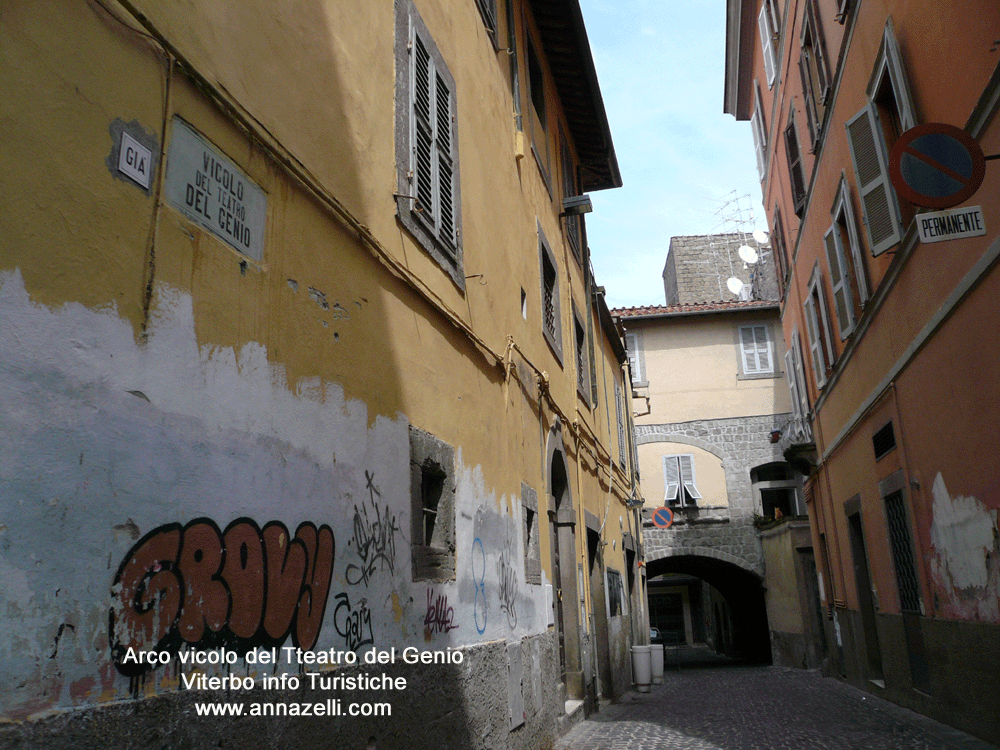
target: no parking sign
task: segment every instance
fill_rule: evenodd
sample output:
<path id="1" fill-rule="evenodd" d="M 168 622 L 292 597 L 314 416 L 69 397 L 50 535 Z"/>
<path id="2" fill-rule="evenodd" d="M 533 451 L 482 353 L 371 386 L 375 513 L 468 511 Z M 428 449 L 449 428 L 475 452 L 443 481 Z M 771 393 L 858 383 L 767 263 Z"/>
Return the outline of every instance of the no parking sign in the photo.
<path id="1" fill-rule="evenodd" d="M 660 528 L 668 528 L 672 525 L 674 518 L 672 510 L 669 508 L 664 506 L 656 509 L 652 515 L 652 521 L 654 525 Z"/>

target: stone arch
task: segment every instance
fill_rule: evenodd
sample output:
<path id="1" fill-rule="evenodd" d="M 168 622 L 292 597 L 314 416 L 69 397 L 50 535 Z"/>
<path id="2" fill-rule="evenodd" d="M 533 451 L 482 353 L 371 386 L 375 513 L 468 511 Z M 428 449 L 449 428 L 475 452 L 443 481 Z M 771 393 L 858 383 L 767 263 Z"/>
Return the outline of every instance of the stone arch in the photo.
<path id="1" fill-rule="evenodd" d="M 736 556 L 716 549 L 700 546 L 692 546 L 678 549 L 648 550 L 646 562 L 649 589 L 656 585 L 658 576 L 668 573 L 692 576 L 710 585 L 702 605 L 721 596 L 726 606 L 712 618 L 717 625 L 721 623 L 726 634 L 725 641 L 735 650 L 730 654 L 729 645 L 721 646 L 716 638 L 716 649 L 725 648 L 725 653 L 761 662 L 771 662 L 770 638 L 765 604 L 762 566 L 755 566 Z"/>
<path id="2" fill-rule="evenodd" d="M 645 434 L 636 436 L 636 444 L 641 445 L 662 442 L 666 442 L 690 445 L 701 449 L 715 456 L 724 462 L 729 458 L 725 451 L 720 452 L 719 446 L 699 438 L 676 433 L 656 433 L 654 434 Z"/>
<path id="3" fill-rule="evenodd" d="M 647 546 L 645 553 L 645 563 L 647 567 L 659 560 L 675 557 L 702 557 L 727 563 L 739 568 L 747 573 L 752 575 L 762 582 L 764 574 L 763 566 L 761 560 L 755 563 L 715 548 L 702 546 L 696 546 L 677 548 L 669 548 L 651 549 Z M 648 528 L 645 534 L 649 534 Z"/>

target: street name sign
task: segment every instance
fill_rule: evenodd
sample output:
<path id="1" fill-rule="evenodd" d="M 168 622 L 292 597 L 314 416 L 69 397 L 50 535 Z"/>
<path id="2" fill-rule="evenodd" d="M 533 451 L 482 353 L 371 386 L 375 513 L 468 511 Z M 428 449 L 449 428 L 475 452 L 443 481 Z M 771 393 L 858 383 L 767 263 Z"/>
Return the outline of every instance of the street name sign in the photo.
<path id="1" fill-rule="evenodd" d="M 267 201 L 266 193 L 249 179 L 236 165 L 182 120 L 174 118 L 164 192 L 169 203 L 189 219 L 207 229 L 236 250 L 258 262 L 263 261 L 263 248 Z"/>

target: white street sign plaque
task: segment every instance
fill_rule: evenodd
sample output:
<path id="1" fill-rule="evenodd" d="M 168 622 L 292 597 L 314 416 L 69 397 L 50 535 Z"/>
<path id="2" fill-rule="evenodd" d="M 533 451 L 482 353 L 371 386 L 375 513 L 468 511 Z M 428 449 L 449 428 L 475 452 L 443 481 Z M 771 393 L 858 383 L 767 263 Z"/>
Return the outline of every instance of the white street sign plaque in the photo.
<path id="1" fill-rule="evenodd" d="M 916 218 L 919 236 L 922 243 L 933 243 L 956 239 L 985 235 L 987 231 L 981 206 L 968 207 L 918 214 Z"/>
<path id="2" fill-rule="evenodd" d="M 244 172 L 182 120 L 175 118 L 169 147 L 166 179 L 164 188 L 168 202 L 190 220 L 199 224 L 238 251 L 258 262 L 262 261 L 267 202 L 266 193 L 249 179 Z"/>
<path id="3" fill-rule="evenodd" d="M 151 164 L 152 155 L 150 150 L 142 145 L 126 132 L 122 132 L 119 154 L 118 170 L 143 187 L 148 190 L 150 186 Z"/>

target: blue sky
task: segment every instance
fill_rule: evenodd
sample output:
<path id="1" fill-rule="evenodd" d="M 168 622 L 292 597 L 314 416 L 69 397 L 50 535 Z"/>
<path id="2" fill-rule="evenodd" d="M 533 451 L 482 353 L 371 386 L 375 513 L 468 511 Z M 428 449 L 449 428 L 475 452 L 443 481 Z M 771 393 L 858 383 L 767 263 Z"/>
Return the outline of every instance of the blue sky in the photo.
<path id="1" fill-rule="evenodd" d="M 766 230 L 750 125 L 723 113 L 725 34 L 725 0 L 580 0 L 625 187 L 591 193 L 595 212 L 587 216 L 588 237 L 597 283 L 606 287 L 609 306 L 616 307 L 665 303 L 661 276 L 671 236 L 717 233 L 737 230 L 724 219 L 735 215 L 736 203 L 723 210 L 723 204 L 738 197 L 744 219 L 749 220 L 751 206 L 756 226 Z"/>

